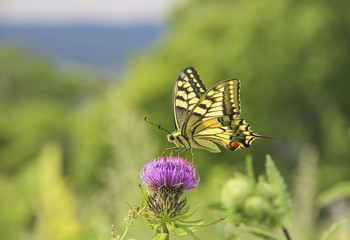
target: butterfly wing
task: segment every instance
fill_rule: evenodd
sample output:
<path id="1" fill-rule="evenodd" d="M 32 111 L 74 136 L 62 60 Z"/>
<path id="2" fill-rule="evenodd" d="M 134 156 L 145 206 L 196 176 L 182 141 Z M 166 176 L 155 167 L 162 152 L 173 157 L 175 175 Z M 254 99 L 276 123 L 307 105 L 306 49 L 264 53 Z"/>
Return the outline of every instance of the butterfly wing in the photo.
<path id="1" fill-rule="evenodd" d="M 193 108 L 200 98 L 207 90 L 205 86 L 202 82 L 197 72 L 194 68 L 190 67 L 183 70 L 179 75 L 175 83 L 173 95 L 173 116 L 176 129 L 178 130 L 182 129 L 185 121 L 189 113 Z"/>
<path id="2" fill-rule="evenodd" d="M 192 126 L 196 125 L 205 120 L 217 117 L 226 116 L 231 116 L 235 118 L 238 118 L 240 114 L 240 102 L 239 97 L 240 85 L 240 81 L 237 79 L 231 79 L 219 83 L 214 86 L 202 95 L 189 114 L 182 129 L 182 134 L 185 134 Z"/>
<path id="3" fill-rule="evenodd" d="M 244 120 L 239 118 L 240 112 L 240 101 L 239 99 L 240 83 L 239 79 L 231 79 L 219 83 L 210 89 L 199 99 L 186 119 L 184 126 L 182 129 L 182 135 L 190 137 L 194 146 L 193 147 L 203 148 L 213 152 L 220 152 L 220 150 L 215 143 L 220 144 L 232 150 L 249 147 L 253 140 L 261 136 L 250 130 L 250 125 L 245 122 Z"/>
<path id="4" fill-rule="evenodd" d="M 217 143 L 231 150 L 235 150 L 241 148 L 246 148 L 250 146 L 254 139 L 264 137 L 249 129 L 251 126 L 242 119 L 238 118 L 234 118 L 231 116 L 224 116 L 222 117 L 214 118 L 206 120 L 197 125 L 192 128 L 192 137 L 193 141 L 197 144 L 201 144 L 201 146 L 206 146 L 206 148 L 210 147 L 209 151 L 216 152 L 220 152 L 220 149 L 213 143 Z"/>

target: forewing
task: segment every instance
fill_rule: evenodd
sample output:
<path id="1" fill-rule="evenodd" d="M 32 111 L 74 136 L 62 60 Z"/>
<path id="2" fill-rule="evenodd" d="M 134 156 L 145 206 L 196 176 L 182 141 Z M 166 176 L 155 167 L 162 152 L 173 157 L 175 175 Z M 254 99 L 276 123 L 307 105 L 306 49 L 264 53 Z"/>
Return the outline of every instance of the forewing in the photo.
<path id="1" fill-rule="evenodd" d="M 232 79 L 230 80 L 226 80 L 222 82 L 217 84 L 210 89 L 202 95 L 198 101 L 193 107 L 192 111 L 188 115 L 185 121 L 184 126 L 182 129 L 182 134 L 185 135 L 187 131 L 191 131 L 195 126 L 206 120 L 225 116 L 229 116 L 233 118 L 238 118 L 240 114 L 240 102 L 239 97 L 240 85 L 240 81 L 237 79 Z"/>
<path id="2" fill-rule="evenodd" d="M 190 67 L 183 70 L 179 75 L 175 83 L 173 95 L 173 114 L 175 126 L 177 130 L 182 129 L 188 115 L 191 111 L 200 98 L 207 90 L 205 86 L 202 82 L 197 72 L 194 68 Z"/>

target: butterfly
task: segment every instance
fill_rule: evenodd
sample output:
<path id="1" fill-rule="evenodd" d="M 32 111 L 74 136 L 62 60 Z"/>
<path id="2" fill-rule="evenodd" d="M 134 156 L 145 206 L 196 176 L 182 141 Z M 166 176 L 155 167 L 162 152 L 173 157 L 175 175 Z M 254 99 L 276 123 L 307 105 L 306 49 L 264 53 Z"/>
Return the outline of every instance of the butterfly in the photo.
<path id="1" fill-rule="evenodd" d="M 240 79 L 231 79 L 220 82 L 209 89 L 207 89 L 201 80 L 196 70 L 192 67 L 188 67 L 181 72 L 176 80 L 173 92 L 173 117 L 176 130 L 166 136 L 168 141 L 174 143 L 177 147 L 169 148 L 165 150 L 175 150 L 183 151 L 190 150 L 192 155 L 192 148 L 204 149 L 216 153 L 221 152 L 217 144 L 221 145 L 233 151 L 242 148 L 248 148 L 255 139 L 262 138 L 266 138 L 251 130 L 250 126 L 244 119 L 240 118 Z"/>

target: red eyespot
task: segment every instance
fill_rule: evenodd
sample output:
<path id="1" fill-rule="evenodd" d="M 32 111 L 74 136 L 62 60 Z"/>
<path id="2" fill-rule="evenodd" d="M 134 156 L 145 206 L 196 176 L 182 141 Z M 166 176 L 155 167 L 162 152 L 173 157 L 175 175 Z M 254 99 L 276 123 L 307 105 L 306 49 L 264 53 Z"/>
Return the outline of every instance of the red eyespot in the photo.
<path id="1" fill-rule="evenodd" d="M 234 150 L 240 146 L 241 145 L 237 142 L 231 142 L 229 146 L 228 147 L 229 149 L 233 151 Z"/>

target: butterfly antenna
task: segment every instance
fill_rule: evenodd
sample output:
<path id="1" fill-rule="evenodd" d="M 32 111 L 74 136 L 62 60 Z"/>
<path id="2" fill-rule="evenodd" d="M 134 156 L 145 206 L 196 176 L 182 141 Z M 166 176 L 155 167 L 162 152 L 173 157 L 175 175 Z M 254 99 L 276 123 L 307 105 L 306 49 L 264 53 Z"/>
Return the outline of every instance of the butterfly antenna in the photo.
<path id="1" fill-rule="evenodd" d="M 147 115 L 144 119 L 145 121 L 146 122 L 153 125 L 158 127 L 158 129 L 166 131 L 168 134 L 171 134 L 169 131 L 161 127 L 161 125 L 158 125 L 147 120 Z"/>

